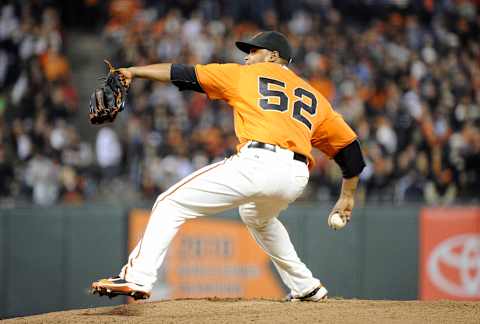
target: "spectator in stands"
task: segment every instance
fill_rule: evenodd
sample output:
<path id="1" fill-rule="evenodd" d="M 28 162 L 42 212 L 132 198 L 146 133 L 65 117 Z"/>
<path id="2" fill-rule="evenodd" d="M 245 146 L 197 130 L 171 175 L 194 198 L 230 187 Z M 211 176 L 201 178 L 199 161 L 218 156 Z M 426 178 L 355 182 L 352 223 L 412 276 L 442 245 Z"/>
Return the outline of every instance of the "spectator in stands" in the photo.
<path id="1" fill-rule="evenodd" d="M 33 202 L 39 205 L 46 206 L 53 205 L 59 197 L 60 191 L 60 167 L 57 161 L 51 159 L 39 152 L 36 152 L 33 157 L 28 163 L 25 175 L 25 181 L 28 186 L 32 188 L 33 192 Z"/>
<path id="2" fill-rule="evenodd" d="M 12 193 L 12 188 L 14 177 L 14 168 L 11 162 L 10 163 L 11 159 L 7 159 L 7 154 L 4 145 L 0 144 L 0 198 L 9 197 Z"/>
<path id="3" fill-rule="evenodd" d="M 108 127 L 102 127 L 100 131 L 98 132 L 96 142 L 96 153 L 98 165 L 100 166 L 102 173 L 102 179 L 109 180 L 116 176 L 118 176 L 121 170 L 122 148 L 120 141 L 117 135 L 114 130 Z"/>

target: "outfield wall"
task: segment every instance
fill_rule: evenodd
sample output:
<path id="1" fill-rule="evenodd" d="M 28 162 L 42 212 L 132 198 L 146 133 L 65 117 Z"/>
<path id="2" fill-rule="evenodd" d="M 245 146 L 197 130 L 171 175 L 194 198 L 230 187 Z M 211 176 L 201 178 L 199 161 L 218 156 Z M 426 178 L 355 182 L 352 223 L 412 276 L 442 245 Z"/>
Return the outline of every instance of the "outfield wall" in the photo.
<path id="1" fill-rule="evenodd" d="M 58 310 L 118 304 L 105 299 L 92 298 L 88 293 L 88 288 L 92 278 L 116 272 L 119 263 L 126 257 L 126 245 L 127 209 L 110 206 L 89 206 L 82 207 L 28 208 L 0 210 L 0 282 L 3 290 L 0 296 L 0 318 L 41 313 Z"/>
<path id="2" fill-rule="evenodd" d="M 110 300 L 91 296 L 88 292 L 91 281 L 117 272 L 127 257 L 128 231 L 128 216 L 131 208 L 106 205 L 87 205 L 80 207 L 28 208 L 0 210 L 0 282 L 3 288 L 0 297 L 0 318 L 40 313 L 58 310 L 101 306 L 122 303 L 124 299 Z M 342 231 L 333 231 L 326 226 L 326 216 L 330 207 L 317 204 L 297 204 L 289 208 L 280 218 L 287 228 L 301 258 L 329 289 L 331 296 L 377 299 L 417 299 L 419 286 L 419 207 L 396 207 L 389 206 L 356 208 L 352 222 Z M 240 221 L 235 212 L 217 217 L 236 221 Z"/>

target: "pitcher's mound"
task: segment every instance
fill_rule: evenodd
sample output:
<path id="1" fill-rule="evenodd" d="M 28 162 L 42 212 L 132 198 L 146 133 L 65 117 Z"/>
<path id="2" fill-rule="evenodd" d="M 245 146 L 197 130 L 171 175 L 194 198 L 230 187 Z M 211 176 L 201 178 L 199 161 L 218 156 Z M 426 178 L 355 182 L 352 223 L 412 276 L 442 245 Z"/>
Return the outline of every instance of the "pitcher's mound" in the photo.
<path id="1" fill-rule="evenodd" d="M 139 323 L 143 324 L 154 323 L 273 323 L 401 323 L 480 323 L 480 302 L 464 302 L 442 301 L 429 302 L 417 301 L 384 301 L 331 299 L 320 302 L 303 302 L 291 303 L 268 300 L 216 299 L 184 299 L 155 302 L 142 302 L 120 306 L 86 309 L 51 313 L 20 318 L 8 319 L 5 323 L 15 322 L 26 323 Z"/>

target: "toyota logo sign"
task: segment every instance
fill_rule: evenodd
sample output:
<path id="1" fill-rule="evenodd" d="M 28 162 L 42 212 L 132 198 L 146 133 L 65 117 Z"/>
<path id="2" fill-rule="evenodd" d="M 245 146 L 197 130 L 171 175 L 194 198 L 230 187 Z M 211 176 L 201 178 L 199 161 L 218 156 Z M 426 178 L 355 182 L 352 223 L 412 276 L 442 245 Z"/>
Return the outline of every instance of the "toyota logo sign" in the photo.
<path id="1" fill-rule="evenodd" d="M 463 234 L 454 236 L 440 242 L 432 251 L 427 262 L 427 269 L 430 279 L 438 288 L 446 293 L 460 297 L 473 298 L 480 297 L 480 234 Z"/>

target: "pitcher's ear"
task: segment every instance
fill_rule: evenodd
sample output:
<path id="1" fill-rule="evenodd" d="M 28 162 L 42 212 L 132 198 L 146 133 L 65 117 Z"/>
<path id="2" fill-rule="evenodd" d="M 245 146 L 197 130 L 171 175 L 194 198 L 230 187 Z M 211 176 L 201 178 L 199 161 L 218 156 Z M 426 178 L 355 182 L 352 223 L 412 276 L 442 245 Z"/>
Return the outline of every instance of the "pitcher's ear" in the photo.
<path id="1" fill-rule="evenodd" d="M 271 62 L 276 62 L 278 60 L 279 56 L 279 52 L 277 51 L 270 51 L 270 56 L 269 54 L 268 61 Z"/>

